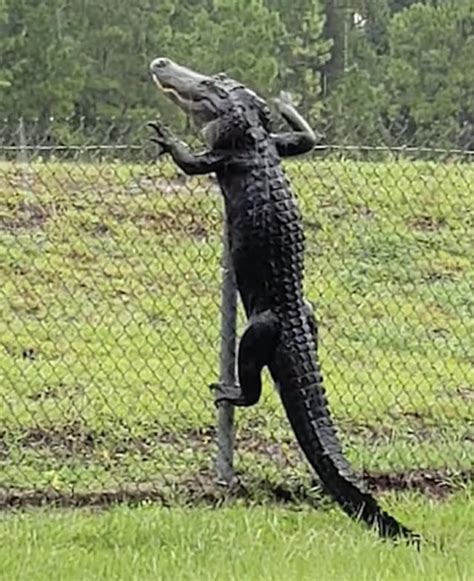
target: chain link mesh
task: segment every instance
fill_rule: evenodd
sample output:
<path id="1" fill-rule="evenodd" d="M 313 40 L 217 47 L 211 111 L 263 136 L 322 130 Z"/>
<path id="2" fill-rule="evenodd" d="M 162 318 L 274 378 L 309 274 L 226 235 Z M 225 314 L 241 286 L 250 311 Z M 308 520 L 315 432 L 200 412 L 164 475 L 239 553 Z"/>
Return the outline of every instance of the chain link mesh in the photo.
<path id="1" fill-rule="evenodd" d="M 203 495 L 215 488 L 216 412 L 208 385 L 218 380 L 221 314 L 222 205 L 219 190 L 212 177 L 185 178 L 167 159 L 156 162 L 156 148 L 146 144 L 146 127 L 124 122 L 67 125 L 51 119 L 46 122 L 4 122 L 0 127 L 0 486 L 3 498 L 16 499 L 33 492 L 43 499 L 51 495 L 149 494 L 168 499 L 183 493 Z M 361 472 L 388 476 L 438 470 L 447 475 L 472 469 L 473 456 L 474 348 L 474 175 L 471 150 L 413 147 L 406 145 L 352 146 L 348 144 L 318 146 L 311 155 L 284 164 L 302 208 L 307 242 L 305 288 L 320 321 L 321 360 L 330 402 L 347 454 Z M 263 401 L 256 408 L 236 413 L 236 469 L 243 482 L 274 486 L 309 483 L 309 474 L 266 375 Z M 238 332 L 245 323 L 239 307 Z"/>

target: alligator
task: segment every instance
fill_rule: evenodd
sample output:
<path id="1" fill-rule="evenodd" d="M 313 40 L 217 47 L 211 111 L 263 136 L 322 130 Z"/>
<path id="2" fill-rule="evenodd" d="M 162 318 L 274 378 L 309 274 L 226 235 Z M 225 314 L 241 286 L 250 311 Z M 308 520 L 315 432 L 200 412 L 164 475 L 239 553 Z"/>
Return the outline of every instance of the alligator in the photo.
<path id="1" fill-rule="evenodd" d="M 153 128 L 153 141 L 160 146 L 159 155 L 168 154 L 186 175 L 215 174 L 223 196 L 228 229 L 230 253 L 238 289 L 247 319 L 247 325 L 239 343 L 237 357 L 239 382 L 234 385 L 216 385 L 216 405 L 225 401 L 237 406 L 252 406 L 258 402 L 262 391 L 262 370 L 267 367 L 282 401 L 287 417 L 302 451 L 317 474 L 324 488 L 348 515 L 376 530 L 381 538 L 402 539 L 419 544 L 421 536 L 407 528 L 382 509 L 360 480 L 344 455 L 329 409 L 318 357 L 318 326 L 312 307 L 303 294 L 304 238 L 300 211 L 281 163 L 281 159 L 310 151 L 316 144 L 316 135 L 288 98 L 275 99 L 279 112 L 292 131 L 273 133 L 270 108 L 265 100 L 243 84 L 221 73 L 211 76 L 201 74 L 165 58 L 156 58 L 150 65 L 151 75 L 157 87 L 185 112 L 200 131 L 207 146 L 206 151 L 195 153 L 158 120 L 148 124 Z"/>

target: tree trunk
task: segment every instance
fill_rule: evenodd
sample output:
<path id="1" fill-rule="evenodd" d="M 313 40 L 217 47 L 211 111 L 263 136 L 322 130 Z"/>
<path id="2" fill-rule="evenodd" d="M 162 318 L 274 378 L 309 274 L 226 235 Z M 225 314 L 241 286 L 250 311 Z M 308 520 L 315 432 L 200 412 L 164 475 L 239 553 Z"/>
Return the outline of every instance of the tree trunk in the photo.
<path id="1" fill-rule="evenodd" d="M 324 32 L 326 38 L 330 39 L 334 42 L 331 51 L 331 58 L 326 65 L 324 71 L 325 80 L 324 87 L 324 93 L 330 93 L 344 73 L 347 63 L 347 48 L 349 24 L 349 16 L 351 4 L 350 0 L 325 0 L 325 10 L 326 20 Z"/>

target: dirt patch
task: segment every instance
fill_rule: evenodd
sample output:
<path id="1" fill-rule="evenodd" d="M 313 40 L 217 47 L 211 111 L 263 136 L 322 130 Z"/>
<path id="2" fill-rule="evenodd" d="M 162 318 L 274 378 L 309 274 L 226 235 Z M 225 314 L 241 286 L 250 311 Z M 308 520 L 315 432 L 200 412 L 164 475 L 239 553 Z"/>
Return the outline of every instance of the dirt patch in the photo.
<path id="1" fill-rule="evenodd" d="M 0 460 L 6 464 L 23 452 L 32 453 L 47 465 L 74 466 L 107 465 L 107 468 L 119 467 L 130 458 L 139 463 L 151 461 L 159 448 L 177 458 L 202 458 L 192 465 L 184 464 L 182 475 L 179 470 L 159 478 L 159 472 L 130 480 L 126 473 L 115 481 L 115 489 L 99 483 L 99 489 L 85 490 L 56 489 L 46 484 L 41 488 L 0 485 L 0 509 L 43 506 L 74 507 L 107 507 L 118 503 L 139 504 L 145 502 L 154 502 L 165 506 L 202 504 L 216 506 L 237 500 L 251 505 L 257 503 L 285 503 L 292 505 L 305 504 L 318 507 L 324 502 L 324 495 L 317 481 L 310 482 L 309 470 L 302 471 L 304 464 L 300 450 L 291 433 L 273 439 L 263 421 L 252 422 L 252 428 L 240 425 L 236 438 L 236 455 L 240 469 L 232 486 L 225 486 L 217 480 L 209 458 L 216 456 L 216 431 L 214 426 L 205 426 L 176 432 L 161 429 L 158 424 L 141 426 L 139 436 L 130 435 L 125 425 L 114 431 L 91 430 L 79 422 L 52 429 L 38 426 L 19 433 L 0 432 Z M 428 469 L 383 471 L 368 470 L 358 473 L 360 478 L 375 495 L 390 491 L 414 491 L 442 501 L 474 478 L 474 470 Z M 394 435 L 385 427 L 351 423 L 345 422 L 343 431 L 347 436 L 369 442 L 386 444 Z M 428 426 L 422 427 L 426 419 L 415 414 L 408 419 L 415 423 L 413 431 L 417 437 L 427 437 Z"/>
<path id="2" fill-rule="evenodd" d="M 182 173 L 172 177 L 153 176 L 149 175 L 135 177 L 126 186 L 127 193 L 134 195 L 149 193 L 150 192 L 164 196 L 186 195 L 193 194 L 199 191 L 211 194 L 219 194 L 220 190 L 215 180 L 202 178 L 190 178 Z"/>
<path id="3" fill-rule="evenodd" d="M 122 503 L 134 505 L 152 502 L 165 506 L 172 506 L 178 503 L 188 506 L 206 505 L 215 507 L 238 500 L 243 501 L 249 505 L 254 505 L 257 500 L 262 503 L 295 504 L 305 503 L 314 507 L 321 506 L 324 501 L 318 488 L 306 487 L 298 483 L 281 485 L 272 483 L 269 479 L 250 478 L 246 483 L 237 478 L 233 484 L 227 485 L 217 480 L 214 474 L 207 472 L 200 472 L 199 474 L 189 475 L 170 487 L 145 484 L 130 488 L 84 492 L 59 492 L 53 489 L 41 490 L 18 489 L 12 490 L 0 489 L 0 510 L 46 506 L 79 508 L 84 507 L 95 508 L 104 508 Z"/>
<path id="4" fill-rule="evenodd" d="M 389 473 L 375 472 L 364 472 L 363 476 L 372 491 L 379 493 L 390 491 L 417 491 L 435 498 L 442 499 L 458 489 L 463 485 L 472 482 L 474 478 L 474 469 L 468 469 L 461 471 L 447 470 L 418 470 Z"/>
<path id="5" fill-rule="evenodd" d="M 364 204 L 352 204 L 352 212 L 358 216 L 359 217 L 367 219 L 371 219 L 375 217 L 375 213 L 371 208 Z"/>
<path id="6" fill-rule="evenodd" d="M 435 270 L 426 273 L 422 278 L 423 281 L 428 283 L 449 282 L 453 282 L 460 279 L 460 277 L 462 274 L 462 269 L 454 267 L 447 267 L 443 269 Z"/>
<path id="7" fill-rule="evenodd" d="M 4 214 L 0 215 L 0 229 L 8 231 L 15 231 L 23 229 L 32 229 L 42 227 L 49 217 L 50 213 L 46 207 L 37 204 L 22 202 L 9 214 Z"/>
<path id="8" fill-rule="evenodd" d="M 128 213 L 126 208 L 119 206 L 112 206 L 110 209 L 110 215 L 119 223 L 125 222 L 134 224 L 140 230 L 153 230 L 154 232 L 177 236 L 182 235 L 203 241 L 207 241 L 209 237 L 209 229 L 214 226 L 217 233 L 218 224 L 205 223 L 200 215 L 189 210 L 182 208 L 176 213 L 161 211 L 152 212 L 148 211 L 136 211 L 132 214 Z"/>
<path id="9" fill-rule="evenodd" d="M 441 216 L 420 215 L 413 217 L 409 220 L 409 225 L 416 230 L 427 232 L 436 232 L 438 231 L 447 225 L 447 221 L 445 217 Z"/>
<path id="10" fill-rule="evenodd" d="M 321 222 L 320 222 L 316 220 L 312 221 L 307 219 L 303 219 L 303 227 L 305 231 L 318 232 L 323 229 Z"/>
<path id="11" fill-rule="evenodd" d="M 441 389 L 437 391 L 437 395 L 444 398 L 458 398 L 463 401 L 467 403 L 474 402 L 474 387 L 468 386 L 460 386 L 453 389 Z"/>
<path id="12" fill-rule="evenodd" d="M 13 445 L 20 447 L 20 449 L 26 449 L 34 451 L 45 451 L 59 457 L 66 459 L 72 456 L 86 458 L 90 456 L 94 448 L 103 436 L 99 433 L 94 433 L 84 429 L 78 424 L 73 423 L 69 426 L 58 429 L 46 429 L 39 427 L 32 428 L 21 433 L 15 436 Z M 9 449 L 12 445 L 9 434 L 5 431 L 0 433 L 0 439 L 3 449 Z"/>
<path id="13" fill-rule="evenodd" d="M 134 487 L 86 492 L 60 492 L 50 488 L 44 490 L 21 488 L 0 489 L 0 510 L 50 506 L 69 508 L 105 508 L 119 504 L 137 505 L 151 502 L 170 507 L 179 504 L 189 506 L 198 506 L 203 505 L 216 507 L 231 503 L 237 500 L 251 506 L 257 504 L 283 504 L 296 507 L 303 504 L 317 508 L 329 505 L 329 500 L 317 483 L 307 485 L 299 481 L 282 484 L 277 484 L 266 478 L 239 476 L 232 485 L 225 485 L 217 480 L 214 474 L 207 470 L 184 478 L 170 486 L 165 484 L 155 485 L 148 483 L 138 484 Z M 436 500 L 443 500 L 465 484 L 473 480 L 474 470 L 459 472 L 436 470 L 420 470 L 395 473 L 364 472 L 363 476 L 373 494 L 379 495 L 389 491 L 413 491 L 428 495 Z"/>
<path id="14" fill-rule="evenodd" d="M 53 507 L 76 508 L 86 507 L 91 508 L 112 506 L 120 503 L 137 504 L 147 501 L 152 502 L 157 502 L 167 505 L 166 501 L 162 494 L 158 491 L 126 490 L 94 491 L 86 493 L 60 493 L 51 489 L 43 490 L 0 490 L 0 510 L 41 507 L 46 506 Z"/>
<path id="15" fill-rule="evenodd" d="M 147 213 L 138 214 L 132 217 L 132 222 L 141 229 L 153 229 L 161 232 L 181 234 L 189 237 L 196 238 L 205 242 L 208 238 L 207 230 L 202 221 L 198 216 L 189 211 L 180 211 L 179 215 L 165 212 Z"/>
<path id="16" fill-rule="evenodd" d="M 137 195 L 144 194 L 148 192 L 158 193 L 167 196 L 177 195 L 190 192 L 186 190 L 186 176 L 179 176 L 167 178 L 155 176 L 138 176 L 131 180 L 126 186 L 127 193 L 131 195 Z"/>
<path id="17" fill-rule="evenodd" d="M 140 458 L 145 459 L 152 454 L 158 445 L 166 445 L 176 449 L 176 454 L 182 453 L 184 449 L 191 449 L 195 452 L 207 453 L 209 449 L 209 443 L 215 441 L 215 431 L 213 427 L 186 430 L 182 432 L 174 432 L 151 428 L 139 436 L 132 435 L 126 429 L 113 433 L 97 430 L 91 430 L 79 422 L 74 422 L 68 425 L 49 428 L 38 426 L 11 434 L 6 430 L 0 431 L 0 451 L 5 459 L 12 448 L 33 451 L 43 454 L 51 455 L 66 462 L 70 459 L 88 461 L 98 450 L 106 450 L 111 462 L 120 462 L 124 454 L 131 454 Z M 31 397 L 45 397 L 42 392 Z M 48 396 L 54 397 L 54 392 L 50 392 Z"/>
<path id="18" fill-rule="evenodd" d="M 144 459 L 153 456 L 159 446 L 173 449 L 177 455 L 189 450 L 207 457 L 211 446 L 217 446 L 217 436 L 215 427 L 210 425 L 177 431 L 164 430 L 159 423 L 136 426 L 133 435 L 126 425 L 106 430 L 95 430 L 78 421 L 64 426 L 47 427 L 37 426 L 11 433 L 6 430 L 0 431 L 0 448 L 5 455 L 10 448 L 37 451 L 66 461 L 72 457 L 76 460 L 88 460 L 97 451 L 106 450 L 111 462 L 120 462 L 126 453 Z M 252 458 L 263 459 L 278 467 L 289 467 L 301 462 L 301 451 L 291 431 L 273 437 L 264 421 L 254 418 L 250 425 L 240 425 L 235 438 L 237 454 L 250 464 Z M 400 414 L 393 414 L 394 424 L 398 426 L 396 436 L 409 443 L 418 444 L 437 441 L 446 436 L 444 431 L 450 427 L 430 417 L 414 412 L 407 411 Z M 394 426 L 377 423 L 347 421 L 341 421 L 339 431 L 349 443 L 362 443 L 368 447 L 387 446 L 394 440 Z M 30 395 L 32 399 L 56 398 L 57 390 L 52 388 Z M 469 419 L 466 418 L 465 440 L 473 436 L 469 431 Z M 403 433 L 400 435 L 400 422 L 403 422 Z"/>
<path id="19" fill-rule="evenodd" d="M 354 217 L 365 219 L 371 219 L 375 217 L 375 211 L 365 204 L 356 203 L 344 205 L 336 204 L 332 201 L 326 201 L 319 205 L 320 210 L 325 213 L 331 219 L 336 221 L 344 219 L 350 219 Z"/>

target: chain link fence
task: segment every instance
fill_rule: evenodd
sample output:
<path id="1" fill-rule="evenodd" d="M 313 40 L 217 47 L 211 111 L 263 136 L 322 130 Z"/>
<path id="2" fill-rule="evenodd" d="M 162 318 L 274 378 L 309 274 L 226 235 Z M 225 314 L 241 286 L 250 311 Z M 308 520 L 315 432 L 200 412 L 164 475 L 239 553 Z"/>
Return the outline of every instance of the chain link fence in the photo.
<path id="1" fill-rule="evenodd" d="M 0 135 L 0 502 L 11 505 L 54 498 L 86 503 L 119 497 L 193 500 L 218 496 L 216 462 L 225 481 L 233 475 L 226 447 L 232 437 L 232 413 L 216 411 L 209 385 L 232 374 L 235 326 L 239 335 L 245 322 L 234 292 L 232 273 L 224 261 L 222 205 L 219 190 L 212 177 L 185 177 L 166 159 L 157 160 L 143 125 L 113 122 L 70 128 L 49 119 L 47 123 L 4 122 Z M 311 154 L 284 164 L 302 209 L 307 240 L 305 289 L 320 322 L 320 356 L 330 403 L 349 459 L 374 485 L 401 486 L 422 478 L 446 485 L 458 475 L 470 478 L 473 461 L 474 343 L 474 174 L 471 151 L 399 146 L 367 146 L 321 145 Z M 293 494 L 310 491 L 313 478 L 296 445 L 278 400 L 266 375 L 263 400 L 256 408 L 235 412 L 235 471 L 248 495 Z"/>

